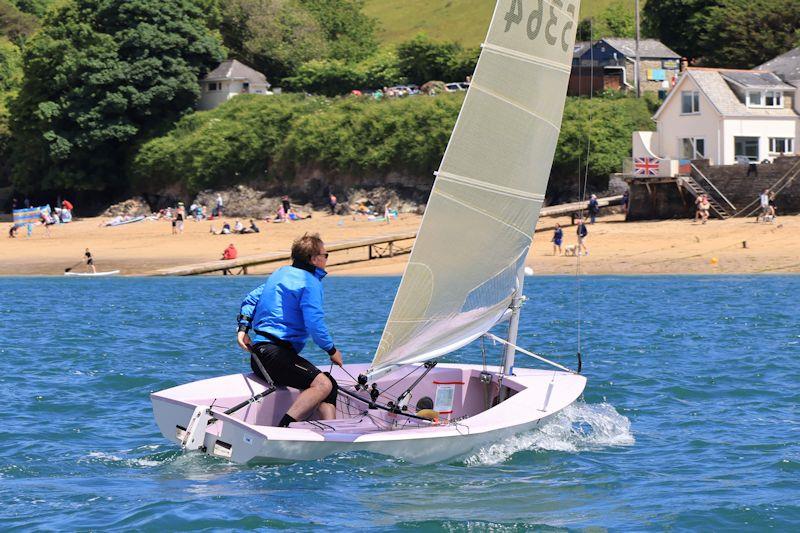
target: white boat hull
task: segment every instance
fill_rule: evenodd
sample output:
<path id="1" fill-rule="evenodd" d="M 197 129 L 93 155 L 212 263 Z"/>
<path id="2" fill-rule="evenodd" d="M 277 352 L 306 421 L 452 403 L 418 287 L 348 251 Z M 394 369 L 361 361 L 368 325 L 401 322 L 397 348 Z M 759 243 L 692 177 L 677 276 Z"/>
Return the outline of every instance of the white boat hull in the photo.
<path id="1" fill-rule="evenodd" d="M 417 398 L 432 394 L 438 387 L 451 386 L 457 389 L 452 421 L 445 421 L 440 425 L 423 424 L 410 426 L 407 417 L 359 407 L 352 417 L 328 421 L 318 426 L 308 423 L 293 424 L 290 428 L 275 427 L 275 422 L 287 410 L 297 391 L 283 389 L 229 416 L 222 413 L 225 409 L 264 390 L 264 386 L 251 375 L 239 374 L 195 382 L 151 394 L 156 421 L 163 435 L 179 445 L 181 428 L 186 428 L 197 406 L 209 406 L 216 400 L 211 410 L 218 421 L 208 425 L 202 438 L 204 452 L 240 463 L 255 461 L 300 461 L 320 459 L 333 454 L 358 451 L 374 452 L 422 464 L 446 461 L 465 456 L 487 444 L 521 432 L 529 431 L 576 400 L 584 389 L 586 380 L 583 376 L 565 372 L 517 368 L 514 375 L 503 378 L 512 395 L 504 401 L 488 409 L 482 409 L 483 385 L 476 388 L 482 367 L 475 365 L 440 365 L 415 389 Z M 335 369 L 334 376 L 343 387 L 349 380 L 341 370 Z M 351 365 L 346 368 L 353 376 L 365 369 L 364 365 Z M 393 382 L 391 374 L 385 378 L 387 384 Z M 497 376 L 490 387 L 497 388 Z M 381 427 L 369 423 L 373 418 Z M 402 384 L 393 390 L 404 391 Z"/>

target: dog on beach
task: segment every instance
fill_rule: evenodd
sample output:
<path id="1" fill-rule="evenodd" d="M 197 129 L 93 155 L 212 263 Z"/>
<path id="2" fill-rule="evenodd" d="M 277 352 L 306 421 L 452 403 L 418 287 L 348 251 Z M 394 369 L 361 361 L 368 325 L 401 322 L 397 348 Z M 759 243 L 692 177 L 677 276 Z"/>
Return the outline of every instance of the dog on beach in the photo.
<path id="1" fill-rule="evenodd" d="M 577 254 L 577 245 L 573 244 L 569 245 L 564 246 L 564 256 L 576 256 Z"/>

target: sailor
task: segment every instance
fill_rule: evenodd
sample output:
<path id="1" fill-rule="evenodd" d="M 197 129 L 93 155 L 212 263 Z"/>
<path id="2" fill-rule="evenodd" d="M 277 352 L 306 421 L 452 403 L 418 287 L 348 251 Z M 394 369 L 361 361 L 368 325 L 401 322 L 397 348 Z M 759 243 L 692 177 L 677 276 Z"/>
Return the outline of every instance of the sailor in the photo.
<path id="1" fill-rule="evenodd" d="M 343 366 L 342 354 L 335 346 L 324 321 L 322 280 L 325 276 L 328 254 L 318 234 L 306 234 L 294 241 L 291 252 L 292 265 L 283 267 L 272 274 L 265 283 L 251 292 L 243 301 L 238 319 L 237 341 L 240 347 L 258 358 L 269 376 L 276 385 L 296 388 L 302 391 L 279 423 L 279 427 L 288 427 L 290 423 L 305 419 L 318 407 L 321 420 L 334 419 L 338 385 L 328 372 L 323 373 L 314 365 L 299 355 L 310 335 L 314 342 L 328 354 L 332 363 Z M 251 359 L 251 367 L 257 375 L 263 377 L 257 363 Z"/>

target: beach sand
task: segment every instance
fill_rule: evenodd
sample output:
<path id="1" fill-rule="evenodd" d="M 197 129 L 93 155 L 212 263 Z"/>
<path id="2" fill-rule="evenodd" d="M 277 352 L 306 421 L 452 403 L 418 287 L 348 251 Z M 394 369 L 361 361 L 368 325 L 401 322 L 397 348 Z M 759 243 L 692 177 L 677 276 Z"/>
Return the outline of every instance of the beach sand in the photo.
<path id="1" fill-rule="evenodd" d="M 289 250 L 293 239 L 305 232 L 319 232 L 327 244 L 416 231 L 422 216 L 406 214 L 389 224 L 315 212 L 312 219 L 280 224 L 258 222 L 262 233 L 241 235 L 212 235 L 209 230 L 212 224 L 219 230 L 223 221 L 186 221 L 184 234 L 172 235 L 170 221 L 149 221 L 114 227 L 102 227 L 110 219 L 92 218 L 52 227 L 48 238 L 40 226 L 34 227 L 32 238 L 27 238 L 25 228 L 20 228 L 18 239 L 0 238 L 0 275 L 59 275 L 80 261 L 86 247 L 91 250 L 99 271 L 120 269 L 123 275 L 149 275 L 158 269 L 219 259 L 224 248 L 234 242 L 241 258 L 249 255 Z M 685 220 L 642 222 L 624 222 L 622 214 L 599 217 L 595 225 L 590 225 L 587 243 L 590 254 L 579 258 L 552 255 L 552 229 L 557 221 L 564 226 L 565 246 L 576 242 L 576 228 L 569 225 L 569 217 L 540 219 L 527 263 L 538 274 L 575 274 L 578 269 L 585 274 L 727 274 L 800 272 L 800 216 L 779 217 L 775 224 L 756 223 L 754 219 L 711 220 L 704 225 Z M 338 265 L 367 257 L 366 248 L 331 253 L 329 270 L 335 275 L 401 275 L 409 255 Z M 263 274 L 278 268 L 280 263 L 250 269 L 249 274 Z M 79 264 L 74 271 L 85 271 L 85 266 Z M 224 218 L 232 225 L 236 220 Z"/>

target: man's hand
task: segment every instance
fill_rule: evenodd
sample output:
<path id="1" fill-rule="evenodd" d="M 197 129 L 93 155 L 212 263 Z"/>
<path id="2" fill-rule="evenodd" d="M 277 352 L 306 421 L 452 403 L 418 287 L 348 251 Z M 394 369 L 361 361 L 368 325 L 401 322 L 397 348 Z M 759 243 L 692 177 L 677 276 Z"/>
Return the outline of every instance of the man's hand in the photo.
<path id="1" fill-rule="evenodd" d="M 331 362 L 335 364 L 340 367 L 344 366 L 343 365 L 343 360 L 341 351 L 337 349 L 335 353 L 332 355 L 330 357 Z"/>
<path id="2" fill-rule="evenodd" d="M 237 334 L 237 341 L 239 346 L 245 351 L 250 352 L 252 348 L 252 343 L 250 338 L 247 332 L 243 331 L 239 331 Z"/>

